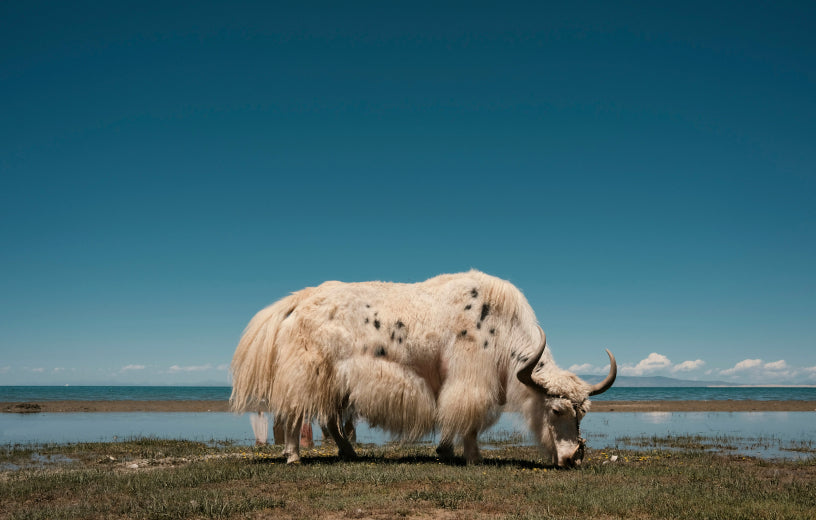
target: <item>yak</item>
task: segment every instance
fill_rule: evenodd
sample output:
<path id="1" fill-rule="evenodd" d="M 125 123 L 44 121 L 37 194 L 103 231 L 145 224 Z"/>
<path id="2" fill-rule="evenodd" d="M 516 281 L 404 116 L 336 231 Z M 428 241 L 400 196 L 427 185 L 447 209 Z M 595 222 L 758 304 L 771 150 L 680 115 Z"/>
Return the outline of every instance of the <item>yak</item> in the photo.
<path id="1" fill-rule="evenodd" d="M 332 281 L 297 291 L 258 312 L 248 324 L 235 351 L 231 366 L 233 385 L 230 401 L 233 412 L 271 411 L 285 426 L 285 453 L 288 463 L 300 462 L 298 438 L 302 421 L 315 419 L 323 425 L 338 446 L 340 458 L 351 459 L 357 455 L 342 426 L 351 417 L 358 417 L 404 440 L 415 440 L 435 431 L 440 434 L 439 455 L 448 459 L 454 455 L 454 443 L 461 439 L 467 464 L 481 461 L 477 435 L 497 421 L 506 404 L 522 411 L 548 465 L 573 468 L 582 462 L 585 440 L 580 437 L 579 423 L 589 409 L 588 397 L 608 390 L 616 379 L 617 365 L 609 349 L 610 371 L 602 382 L 592 385 L 556 365 L 532 308 L 520 290 L 504 280 L 473 270 L 464 273 L 440 275 L 415 284 L 376 282 L 345 283 Z"/>

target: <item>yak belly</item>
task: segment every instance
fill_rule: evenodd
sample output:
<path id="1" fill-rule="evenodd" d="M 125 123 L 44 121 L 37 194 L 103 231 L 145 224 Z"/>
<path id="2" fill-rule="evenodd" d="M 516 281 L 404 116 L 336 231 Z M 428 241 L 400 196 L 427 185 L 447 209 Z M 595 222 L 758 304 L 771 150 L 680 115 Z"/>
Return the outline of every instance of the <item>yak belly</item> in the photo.
<path id="1" fill-rule="evenodd" d="M 435 398 L 426 382 L 409 368 L 390 361 L 363 356 L 356 356 L 338 365 L 338 371 L 347 386 L 350 406 L 373 427 L 380 427 L 403 439 L 415 440 L 432 431 L 434 426 L 436 411 Z"/>

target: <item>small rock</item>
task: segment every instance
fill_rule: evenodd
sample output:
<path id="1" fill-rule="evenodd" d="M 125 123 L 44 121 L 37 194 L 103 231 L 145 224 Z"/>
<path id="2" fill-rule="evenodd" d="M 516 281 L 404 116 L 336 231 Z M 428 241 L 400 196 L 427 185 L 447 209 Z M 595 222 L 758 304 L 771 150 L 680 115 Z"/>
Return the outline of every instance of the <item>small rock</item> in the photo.
<path id="1" fill-rule="evenodd" d="M 127 468 L 132 469 L 138 469 L 139 467 L 139 465 L 135 463 L 127 465 Z"/>

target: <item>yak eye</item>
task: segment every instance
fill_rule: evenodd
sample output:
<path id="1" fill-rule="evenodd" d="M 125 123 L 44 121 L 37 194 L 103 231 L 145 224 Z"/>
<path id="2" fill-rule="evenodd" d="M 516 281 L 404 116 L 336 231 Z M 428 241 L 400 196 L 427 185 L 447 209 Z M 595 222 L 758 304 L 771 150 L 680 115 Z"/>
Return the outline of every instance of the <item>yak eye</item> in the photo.
<path id="1" fill-rule="evenodd" d="M 554 408 L 552 411 L 553 415 L 558 416 L 560 416 L 564 414 L 564 410 L 563 410 L 559 408 Z"/>

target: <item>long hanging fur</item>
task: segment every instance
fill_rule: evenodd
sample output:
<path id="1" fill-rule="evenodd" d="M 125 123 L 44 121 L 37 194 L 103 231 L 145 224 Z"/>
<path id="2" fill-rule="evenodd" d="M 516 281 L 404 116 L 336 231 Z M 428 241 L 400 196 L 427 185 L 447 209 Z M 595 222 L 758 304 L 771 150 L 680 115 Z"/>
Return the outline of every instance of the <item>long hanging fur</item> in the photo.
<path id="1" fill-rule="evenodd" d="M 277 357 L 277 334 L 282 322 L 314 288 L 307 288 L 282 299 L 257 313 L 248 324 L 234 353 L 231 368 L 233 380 L 233 387 L 230 402 L 234 412 L 252 412 L 260 410 L 268 410 L 271 399 L 271 392 L 275 382 Z"/>

